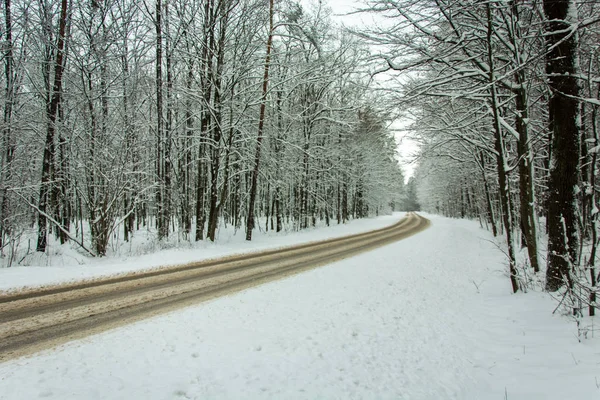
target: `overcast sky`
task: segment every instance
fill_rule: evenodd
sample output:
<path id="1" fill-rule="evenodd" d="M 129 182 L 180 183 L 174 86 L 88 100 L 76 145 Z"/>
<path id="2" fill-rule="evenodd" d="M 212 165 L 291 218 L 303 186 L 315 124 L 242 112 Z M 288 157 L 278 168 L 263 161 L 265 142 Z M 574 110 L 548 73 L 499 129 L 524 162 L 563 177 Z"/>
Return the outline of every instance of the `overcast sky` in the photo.
<path id="1" fill-rule="evenodd" d="M 358 0 L 323 0 L 331 8 L 335 14 L 334 19 L 347 26 L 361 26 L 370 25 L 375 23 L 372 17 L 364 14 L 357 14 L 345 15 L 357 9 L 364 8 L 366 2 Z M 408 127 L 409 121 L 397 121 L 392 126 L 392 128 L 401 130 L 394 133 L 399 144 L 398 150 L 399 158 L 404 169 L 406 181 L 414 172 L 415 164 L 413 163 L 414 155 L 418 148 L 417 144 L 407 136 L 407 132 L 401 129 Z M 303 0 L 304 3 L 310 3 L 317 0 Z"/>

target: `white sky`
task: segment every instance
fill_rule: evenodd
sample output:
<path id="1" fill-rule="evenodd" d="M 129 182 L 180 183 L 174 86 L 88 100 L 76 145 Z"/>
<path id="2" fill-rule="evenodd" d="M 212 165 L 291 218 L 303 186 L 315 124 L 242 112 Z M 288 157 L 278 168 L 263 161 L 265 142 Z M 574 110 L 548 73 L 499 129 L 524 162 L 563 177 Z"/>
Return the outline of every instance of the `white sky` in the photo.
<path id="1" fill-rule="evenodd" d="M 347 26 L 356 26 L 354 27 L 368 26 L 377 23 L 377 18 L 364 14 L 358 14 L 344 15 L 361 8 L 365 8 L 365 1 L 349 0 L 324 0 L 324 2 L 331 7 L 335 15 L 334 19 Z M 409 137 L 410 133 L 406 129 L 410 122 L 407 120 L 398 120 L 392 124 L 392 129 L 398 129 L 395 133 L 399 145 L 398 148 L 399 158 L 405 172 L 405 180 L 407 181 L 413 175 L 416 165 L 414 161 L 418 148 L 417 143 Z M 312 0 L 304 0 L 308 2 Z"/>

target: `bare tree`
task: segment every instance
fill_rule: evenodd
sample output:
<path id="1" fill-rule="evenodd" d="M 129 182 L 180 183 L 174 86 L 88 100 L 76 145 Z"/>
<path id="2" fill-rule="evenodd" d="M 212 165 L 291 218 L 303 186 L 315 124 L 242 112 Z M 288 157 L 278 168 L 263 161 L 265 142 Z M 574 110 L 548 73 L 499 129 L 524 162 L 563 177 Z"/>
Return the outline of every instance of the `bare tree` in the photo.
<path id="1" fill-rule="evenodd" d="M 552 133 L 552 156 L 549 185 L 548 208 L 548 264 L 546 276 L 546 290 L 556 292 L 566 281 L 571 287 L 573 266 L 576 262 L 579 242 L 576 193 L 578 181 L 580 134 L 579 125 L 580 108 L 578 100 L 579 88 L 576 76 L 577 70 L 576 60 L 577 56 L 577 35 L 573 27 L 576 10 L 575 2 L 570 0 L 544 0 L 544 12 L 547 18 L 546 28 L 547 38 L 546 72 L 551 93 L 548 106 Z"/>
<path id="2" fill-rule="evenodd" d="M 266 48 L 266 53 L 264 65 L 264 71 L 262 85 L 262 94 L 260 104 L 258 132 L 257 131 L 256 147 L 249 199 L 248 210 L 248 214 L 246 226 L 246 240 L 250 241 L 252 238 L 252 232 L 255 223 L 254 210 L 256 198 L 260 162 L 261 150 L 265 120 L 267 96 L 268 92 L 269 74 L 272 47 L 274 31 L 274 25 L 273 21 L 274 15 L 274 0 L 269 0 L 269 21 L 268 36 Z"/>
<path id="3" fill-rule="evenodd" d="M 46 101 L 46 114 L 47 120 L 46 137 L 44 149 L 42 172 L 38 208 L 38 239 L 36 248 L 38 252 L 45 252 L 47 244 L 47 218 L 49 195 L 51 190 L 54 159 L 55 155 L 55 138 L 58 113 L 62 98 L 63 74 L 66 60 L 65 55 L 67 24 L 67 12 L 68 4 L 67 0 L 61 0 L 60 11 L 58 26 L 58 32 L 56 44 L 56 50 L 52 52 L 54 56 L 49 60 L 53 75 L 53 83 L 50 90 L 47 94 Z M 47 20 L 46 23 L 51 25 L 51 20 Z M 47 14 L 45 18 L 51 18 Z"/>

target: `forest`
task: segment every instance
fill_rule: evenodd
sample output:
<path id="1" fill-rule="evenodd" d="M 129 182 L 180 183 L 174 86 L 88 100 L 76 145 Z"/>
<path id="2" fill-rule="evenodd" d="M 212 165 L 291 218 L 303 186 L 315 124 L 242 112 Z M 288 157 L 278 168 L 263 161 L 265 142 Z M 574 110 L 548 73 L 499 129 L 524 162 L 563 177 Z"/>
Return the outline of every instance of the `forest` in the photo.
<path id="1" fill-rule="evenodd" d="M 392 26 L 363 32 L 362 36 L 381 49 L 382 70 L 406 75 L 405 82 L 396 90 L 399 104 L 412 113 L 414 134 L 420 145 L 419 162 L 415 176 L 418 198 L 423 210 L 459 218 L 476 218 L 496 236 L 503 236 L 512 291 L 527 291 L 542 274 L 545 290 L 554 293 L 577 314 L 595 314 L 598 274 L 596 263 L 598 247 L 598 116 L 600 81 L 600 3 L 593 1 L 550 0 L 538 1 L 406 1 L 373 1 L 369 11 L 381 13 L 394 22 Z M 518 261 L 524 251 L 526 261 Z"/>
<path id="2" fill-rule="evenodd" d="M 544 275 L 545 290 L 560 293 L 576 313 L 594 314 L 598 279 L 598 109 L 600 105 L 600 3 L 588 0 L 367 0 L 356 3 L 354 14 L 376 22 L 364 27 L 345 27 L 334 20 L 332 8 L 324 1 L 298 2 L 283 0 L 3 0 L 2 53 L 2 135 L 0 141 L 0 245 L 3 265 L 26 264 L 31 254 L 48 253 L 48 247 L 69 243 L 88 256 L 110 256 L 110 244 L 132 241 L 141 230 L 166 246 L 177 241 L 217 240 L 220 226 L 233 226 L 251 240 L 253 230 L 299 230 L 402 209 L 418 209 L 451 217 L 477 219 L 506 243 L 507 271 L 514 292 L 527 290 L 536 276 Z M 416 171 L 406 187 L 397 155 L 398 141 L 392 123 L 399 118 L 410 123 L 408 130 L 419 145 Z"/>
<path id="3" fill-rule="evenodd" d="M 404 178 L 395 155 L 397 143 L 389 128 L 391 109 L 369 91 L 370 74 L 364 63 L 369 48 L 331 21 L 331 10 L 319 2 L 306 6 L 291 2 L 244 0 L 60 0 L 3 0 L 2 55 L 2 123 L 0 186 L 0 233 L 3 265 L 27 264 L 30 255 L 48 253 L 48 247 L 69 243 L 88 256 L 110 256 L 110 243 L 130 241 L 141 230 L 166 246 L 181 241 L 216 240 L 219 226 L 235 226 L 251 241 L 253 229 L 300 230 L 320 223 L 335 224 L 399 208 Z"/>

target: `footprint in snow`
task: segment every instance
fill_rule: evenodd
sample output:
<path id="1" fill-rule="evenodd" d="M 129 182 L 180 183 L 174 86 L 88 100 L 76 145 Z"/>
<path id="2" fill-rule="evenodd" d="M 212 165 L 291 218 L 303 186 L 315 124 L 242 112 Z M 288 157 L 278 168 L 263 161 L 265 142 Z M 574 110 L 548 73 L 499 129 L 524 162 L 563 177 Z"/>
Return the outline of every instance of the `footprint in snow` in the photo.
<path id="1" fill-rule="evenodd" d="M 178 390 L 173 393 L 178 397 L 183 397 L 187 399 L 189 399 L 190 398 L 187 393 L 183 390 Z"/>

